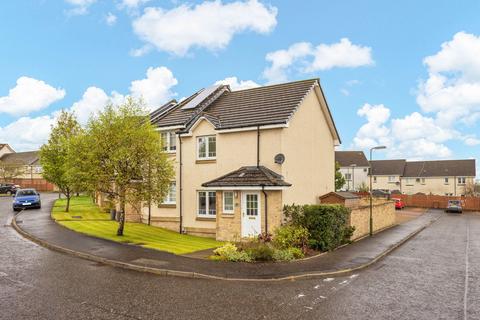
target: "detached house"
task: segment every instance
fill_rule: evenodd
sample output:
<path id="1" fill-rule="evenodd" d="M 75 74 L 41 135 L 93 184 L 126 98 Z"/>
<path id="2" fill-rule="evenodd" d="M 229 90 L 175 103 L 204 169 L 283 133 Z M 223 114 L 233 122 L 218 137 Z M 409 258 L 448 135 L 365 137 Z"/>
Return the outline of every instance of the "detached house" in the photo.
<path id="1" fill-rule="evenodd" d="M 370 165 L 367 159 L 362 151 L 335 151 L 335 161 L 339 164 L 340 168 L 340 172 L 343 176 L 345 180 L 345 184 L 341 189 L 344 191 L 357 191 L 363 185 L 368 186 L 368 174 Z"/>
<path id="2" fill-rule="evenodd" d="M 222 240 L 233 240 L 257 235 L 265 231 L 271 232 L 282 223 L 283 217 L 282 207 L 286 204 L 314 204 L 320 202 L 318 197 L 334 190 L 334 147 L 341 142 L 318 79 L 314 79 L 236 91 L 231 91 L 228 85 L 218 85 L 201 90 L 181 102 L 171 101 L 151 114 L 151 121 L 158 129 L 164 149 L 170 156 L 175 165 L 176 175 L 171 184 L 170 191 L 164 202 L 151 208 L 151 224 L 187 233 L 212 237 Z M 144 223 L 148 218 L 148 208 L 143 208 L 141 218 Z"/>

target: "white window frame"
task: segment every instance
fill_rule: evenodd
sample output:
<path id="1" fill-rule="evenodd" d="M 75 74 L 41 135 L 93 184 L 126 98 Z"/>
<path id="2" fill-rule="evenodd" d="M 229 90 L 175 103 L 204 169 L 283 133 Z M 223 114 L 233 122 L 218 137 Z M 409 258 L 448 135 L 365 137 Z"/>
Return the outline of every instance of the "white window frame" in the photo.
<path id="1" fill-rule="evenodd" d="M 449 182 L 449 177 L 444 177 L 444 184 L 447 184 L 448 186 Z"/>
<path id="2" fill-rule="evenodd" d="M 211 135 L 207 136 L 201 136 L 197 137 L 197 160 L 212 160 L 216 159 L 217 150 L 216 141 L 216 136 L 214 135 Z M 205 139 L 206 143 L 205 150 L 205 157 L 201 157 L 200 154 L 200 143 L 201 139 Z M 209 147 L 210 149 L 210 139 L 213 139 L 211 138 L 215 139 L 215 154 L 214 156 L 210 156 L 209 154 L 210 152 Z"/>
<path id="3" fill-rule="evenodd" d="M 217 204 L 215 199 L 215 212 L 213 215 L 211 212 L 209 206 L 209 202 L 210 194 L 214 194 L 216 200 L 216 191 L 202 190 L 198 190 L 197 193 L 197 216 L 200 217 L 214 218 L 216 217 L 216 206 Z M 200 198 L 200 193 L 205 193 L 206 197 L 206 210 L 205 208 L 206 213 L 201 215 L 200 210 L 199 202 Z"/>
<path id="4" fill-rule="evenodd" d="M 377 177 L 375 176 L 373 176 L 373 183 L 377 183 Z"/>
<path id="5" fill-rule="evenodd" d="M 222 199 L 223 209 L 223 213 L 232 214 L 234 213 L 235 201 L 235 195 L 233 191 L 223 191 Z M 225 202 L 226 198 L 225 196 L 227 193 L 232 195 L 232 208 L 230 209 L 226 209 L 226 204 Z"/>
<path id="6" fill-rule="evenodd" d="M 393 183 L 397 182 L 396 176 L 388 176 L 388 181 L 389 183 Z"/>
<path id="7" fill-rule="evenodd" d="M 406 182 L 406 185 L 409 186 L 413 186 L 414 184 L 412 180 L 412 178 L 405 178 Z"/>
<path id="8" fill-rule="evenodd" d="M 162 144 L 163 142 L 163 140 L 162 135 L 166 134 L 166 145 L 162 145 L 162 146 L 164 149 L 165 147 L 164 152 L 171 153 L 176 153 L 176 136 L 175 131 L 161 131 L 160 133 L 160 137 Z M 173 147 L 171 144 L 172 137 L 174 139 L 175 143 L 175 144 Z"/>
<path id="9" fill-rule="evenodd" d="M 350 173 L 345 173 L 344 178 L 345 176 L 345 180 L 350 181 L 352 180 L 352 174 Z"/>
<path id="10" fill-rule="evenodd" d="M 176 204 L 176 181 L 171 181 L 173 182 L 170 182 L 168 193 L 162 203 L 163 204 Z M 175 199 L 172 200 L 172 187 L 175 186 Z"/>
<path id="11" fill-rule="evenodd" d="M 460 185 L 465 185 L 466 183 L 466 177 L 457 177 L 457 184 Z"/>

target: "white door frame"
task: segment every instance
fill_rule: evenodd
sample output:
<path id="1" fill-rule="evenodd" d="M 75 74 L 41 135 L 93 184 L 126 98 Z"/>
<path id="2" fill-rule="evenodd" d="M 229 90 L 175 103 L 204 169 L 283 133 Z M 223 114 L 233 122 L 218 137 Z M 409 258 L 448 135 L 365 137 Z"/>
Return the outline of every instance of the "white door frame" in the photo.
<path id="1" fill-rule="evenodd" d="M 256 191 L 242 191 L 241 208 L 241 234 L 242 238 L 245 237 L 249 237 L 256 236 L 261 233 L 261 197 L 260 192 Z M 257 204 L 257 209 L 258 213 L 256 217 L 254 216 L 247 216 L 246 211 L 246 196 L 251 194 L 256 195 L 258 203 Z"/>

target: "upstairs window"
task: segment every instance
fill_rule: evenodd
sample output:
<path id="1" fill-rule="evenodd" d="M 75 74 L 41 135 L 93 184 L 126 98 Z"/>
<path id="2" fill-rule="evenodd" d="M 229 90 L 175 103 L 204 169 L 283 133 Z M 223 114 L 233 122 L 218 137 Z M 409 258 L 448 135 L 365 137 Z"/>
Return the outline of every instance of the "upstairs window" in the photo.
<path id="1" fill-rule="evenodd" d="M 449 178 L 447 177 L 444 178 L 444 183 L 447 184 L 449 184 Z"/>
<path id="2" fill-rule="evenodd" d="M 457 180 L 458 184 L 466 184 L 466 178 L 464 177 L 458 177 Z"/>
<path id="3" fill-rule="evenodd" d="M 201 160 L 205 160 L 214 159 L 216 158 L 216 137 L 214 136 L 205 136 L 201 137 L 197 137 L 197 158 Z"/>
<path id="4" fill-rule="evenodd" d="M 350 181 L 352 177 L 351 173 L 346 173 L 345 175 L 345 179 L 348 181 Z"/>
<path id="5" fill-rule="evenodd" d="M 167 131 L 165 132 L 161 132 L 161 139 L 162 147 L 165 152 L 175 152 L 176 150 L 176 136 L 174 131 Z"/>
<path id="6" fill-rule="evenodd" d="M 376 183 L 377 182 L 377 178 L 375 175 L 373 178 L 373 182 Z"/>
<path id="7" fill-rule="evenodd" d="M 394 176 L 389 176 L 388 178 L 388 182 L 396 182 L 396 177 Z"/>

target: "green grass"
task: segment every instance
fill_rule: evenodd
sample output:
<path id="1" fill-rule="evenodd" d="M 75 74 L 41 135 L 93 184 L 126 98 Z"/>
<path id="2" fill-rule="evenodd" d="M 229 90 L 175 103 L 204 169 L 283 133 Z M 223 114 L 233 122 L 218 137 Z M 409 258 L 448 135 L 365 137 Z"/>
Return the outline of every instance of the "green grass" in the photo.
<path id="1" fill-rule="evenodd" d="M 102 212 L 92 201 L 90 197 L 80 196 L 71 199 L 70 213 L 63 212 L 66 200 L 63 199 L 57 200 L 52 211 L 52 217 L 60 224 L 70 229 L 87 235 L 119 242 L 138 245 L 147 248 L 165 251 L 175 254 L 185 254 L 218 247 L 224 244 L 213 239 L 180 234 L 176 232 L 156 227 L 149 226 L 141 223 L 125 223 L 124 236 L 117 236 L 116 234 L 118 223 L 114 221 L 107 221 L 109 215 Z M 71 217 L 74 216 L 82 216 L 82 219 L 76 219 Z"/>

